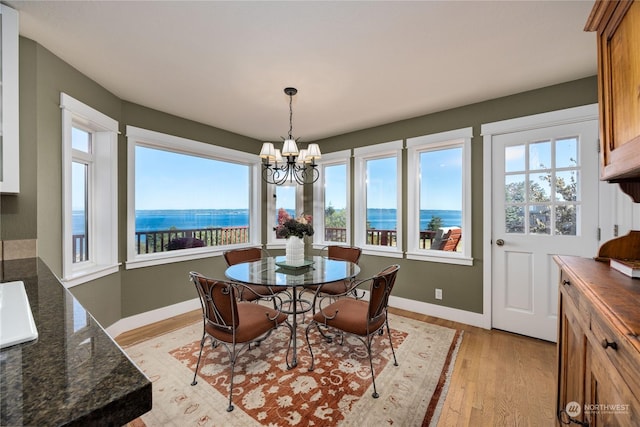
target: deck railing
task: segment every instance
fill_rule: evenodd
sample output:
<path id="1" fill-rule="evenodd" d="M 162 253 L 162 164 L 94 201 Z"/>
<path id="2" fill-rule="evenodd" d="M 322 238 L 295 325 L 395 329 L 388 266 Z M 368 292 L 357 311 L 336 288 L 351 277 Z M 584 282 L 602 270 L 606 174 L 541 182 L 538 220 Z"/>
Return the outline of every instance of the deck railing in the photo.
<path id="1" fill-rule="evenodd" d="M 135 242 L 137 254 L 164 252 L 171 250 L 203 246 L 215 246 L 249 242 L 249 227 L 218 227 L 216 228 L 173 230 L 141 231 L 135 233 Z M 396 246 L 397 242 L 397 230 L 366 229 L 367 245 Z M 87 261 L 88 257 L 85 234 L 74 234 L 73 239 L 73 262 Z M 347 228 L 326 227 L 325 232 L 325 240 L 329 242 L 343 243 L 347 241 Z M 420 248 L 429 248 L 434 234 L 432 231 L 421 231 L 419 239 Z"/>
<path id="2" fill-rule="evenodd" d="M 135 233 L 135 242 L 137 253 L 142 254 L 158 252 L 163 252 L 176 249 L 183 249 L 191 247 L 208 246 L 216 246 L 249 242 L 249 227 L 223 227 L 174 230 L 142 231 Z"/>
<path id="3" fill-rule="evenodd" d="M 397 230 L 370 229 L 366 229 L 366 243 L 370 245 L 385 246 L 397 246 Z M 325 230 L 325 241 L 332 242 L 346 242 L 346 228 L 339 228 L 327 227 Z M 419 238 L 419 246 L 421 249 L 430 248 L 432 240 L 435 234 L 435 231 L 421 231 Z"/>

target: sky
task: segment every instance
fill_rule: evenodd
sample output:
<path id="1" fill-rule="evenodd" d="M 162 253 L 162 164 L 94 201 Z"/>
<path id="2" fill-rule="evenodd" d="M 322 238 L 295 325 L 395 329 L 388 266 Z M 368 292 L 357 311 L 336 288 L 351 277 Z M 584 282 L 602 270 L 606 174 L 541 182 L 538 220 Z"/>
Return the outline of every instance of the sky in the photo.
<path id="1" fill-rule="evenodd" d="M 249 170 L 247 166 L 138 146 L 136 150 L 136 192 L 135 196 L 136 210 L 188 209 L 249 209 Z M 449 149 L 421 153 L 421 169 L 420 208 L 461 210 L 461 165 L 460 149 Z M 367 208 L 395 208 L 397 185 L 396 161 L 394 157 L 367 161 L 368 184 Z M 344 165 L 326 167 L 326 202 L 336 209 L 344 209 L 346 205 L 346 169 Z M 295 206 L 296 191 L 279 190 L 277 205 L 291 208 Z M 82 209 L 84 186 L 75 185 L 73 191 L 73 210 Z"/>
<path id="2" fill-rule="evenodd" d="M 169 209 L 249 209 L 249 166 L 169 152 L 136 146 L 136 210 Z"/>

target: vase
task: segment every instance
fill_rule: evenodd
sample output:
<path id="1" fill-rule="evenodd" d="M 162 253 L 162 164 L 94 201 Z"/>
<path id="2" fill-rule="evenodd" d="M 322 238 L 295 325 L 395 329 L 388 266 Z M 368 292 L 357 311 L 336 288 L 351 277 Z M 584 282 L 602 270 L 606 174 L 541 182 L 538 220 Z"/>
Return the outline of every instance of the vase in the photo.
<path id="1" fill-rule="evenodd" d="M 286 264 L 293 266 L 300 266 L 304 264 L 304 253 L 305 245 L 303 239 L 295 236 L 291 236 L 287 239 L 286 248 Z"/>

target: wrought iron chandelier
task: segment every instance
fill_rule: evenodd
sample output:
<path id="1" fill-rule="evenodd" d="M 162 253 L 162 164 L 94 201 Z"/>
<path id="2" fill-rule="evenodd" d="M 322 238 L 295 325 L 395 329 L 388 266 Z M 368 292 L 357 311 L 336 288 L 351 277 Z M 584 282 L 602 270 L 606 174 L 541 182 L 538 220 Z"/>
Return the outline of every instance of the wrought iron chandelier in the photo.
<path id="1" fill-rule="evenodd" d="M 263 143 L 260 155 L 263 162 L 263 180 L 270 184 L 281 185 L 287 182 L 295 182 L 301 185 L 317 181 L 319 174 L 317 167 L 316 160 L 321 158 L 321 153 L 318 144 L 312 143 L 308 145 L 307 149 L 298 150 L 297 142 L 292 135 L 292 97 L 297 94 L 297 88 L 288 87 L 284 89 L 285 94 L 289 96 L 289 108 L 290 112 L 289 119 L 290 125 L 287 139 L 283 138 L 284 142 L 282 150 L 274 148 L 274 144 L 269 142 Z"/>

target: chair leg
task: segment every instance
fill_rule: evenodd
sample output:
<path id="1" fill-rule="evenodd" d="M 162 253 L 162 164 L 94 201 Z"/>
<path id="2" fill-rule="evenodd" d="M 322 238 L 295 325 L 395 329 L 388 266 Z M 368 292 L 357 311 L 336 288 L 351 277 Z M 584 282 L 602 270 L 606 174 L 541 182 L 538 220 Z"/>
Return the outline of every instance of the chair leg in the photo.
<path id="1" fill-rule="evenodd" d="M 374 391 L 372 395 L 373 398 L 377 398 L 380 396 L 377 392 L 375 381 L 375 374 L 373 365 L 372 360 L 372 335 L 368 335 L 367 338 L 366 345 L 368 353 L 370 363 L 370 367 L 372 376 L 372 382 L 374 390 Z"/>
<path id="2" fill-rule="evenodd" d="M 234 407 L 232 403 L 233 387 L 234 380 L 234 376 L 236 357 L 237 355 L 234 348 L 234 354 L 232 355 L 230 350 L 229 355 L 231 359 L 231 378 L 230 382 L 229 399 L 229 405 L 227 409 L 227 413 L 233 411 Z"/>
<path id="3" fill-rule="evenodd" d="M 313 371 L 314 369 L 314 356 L 310 341 L 309 340 L 309 334 L 310 328 L 315 324 L 320 332 L 320 329 L 318 325 L 313 320 L 307 327 L 305 331 L 306 338 L 307 344 L 311 357 L 311 364 L 309 368 L 308 367 L 308 371 Z"/>
<path id="4" fill-rule="evenodd" d="M 199 366 L 204 345 L 206 338 L 206 333 L 203 333 L 203 336 L 201 340 L 200 346 L 200 350 L 197 362 L 196 369 L 194 373 L 194 378 L 191 384 L 194 387 L 197 383 L 196 379 Z"/>
<path id="5" fill-rule="evenodd" d="M 391 346 L 393 356 L 394 358 L 394 366 L 398 366 L 398 364 L 395 353 L 393 345 L 392 340 L 390 333 L 390 329 L 388 321 L 388 316 L 387 319 L 385 321 L 387 330 L 387 334 L 389 338 L 390 348 Z"/>

